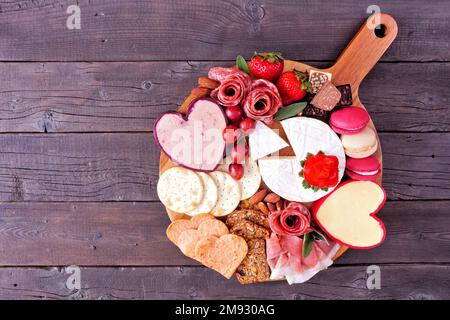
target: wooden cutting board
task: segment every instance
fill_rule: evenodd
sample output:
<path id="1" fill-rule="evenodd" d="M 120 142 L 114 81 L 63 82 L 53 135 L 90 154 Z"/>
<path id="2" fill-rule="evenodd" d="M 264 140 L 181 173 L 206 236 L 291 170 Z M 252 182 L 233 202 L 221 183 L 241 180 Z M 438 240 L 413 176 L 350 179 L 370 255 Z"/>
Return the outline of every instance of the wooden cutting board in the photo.
<path id="1" fill-rule="evenodd" d="M 296 69 L 301 71 L 318 70 L 332 73 L 332 81 L 334 85 L 350 84 L 352 89 L 353 105 L 365 108 L 359 98 L 359 87 L 364 78 L 379 60 L 397 36 L 398 30 L 397 25 L 393 17 L 385 13 L 380 13 L 371 16 L 365 21 L 357 33 L 339 57 L 336 62 L 332 67 L 325 69 L 321 69 L 310 66 L 303 63 L 289 60 L 285 60 L 285 66 L 284 71 Z M 164 153 L 161 152 L 159 170 L 160 174 L 168 168 L 175 166 Z M 378 143 L 378 149 L 375 155 L 382 165 L 382 151 L 380 142 L 377 135 Z M 182 214 L 175 213 L 167 210 L 169 216 L 172 221 L 186 216 Z M 333 259 L 335 259 L 342 255 L 349 248 L 342 246 Z M 179 111 L 184 113 L 187 103 L 193 98 L 189 96 Z M 283 136 L 282 128 L 279 122 L 274 121 L 273 126 L 280 130 Z M 288 155 L 294 155 L 291 149 L 283 150 L 283 154 Z M 376 130 L 372 120 L 368 125 Z M 382 173 L 377 181 L 381 183 L 382 177 Z M 281 48 L 273 48 L 278 50 Z M 380 92 L 380 96 L 384 93 Z"/>

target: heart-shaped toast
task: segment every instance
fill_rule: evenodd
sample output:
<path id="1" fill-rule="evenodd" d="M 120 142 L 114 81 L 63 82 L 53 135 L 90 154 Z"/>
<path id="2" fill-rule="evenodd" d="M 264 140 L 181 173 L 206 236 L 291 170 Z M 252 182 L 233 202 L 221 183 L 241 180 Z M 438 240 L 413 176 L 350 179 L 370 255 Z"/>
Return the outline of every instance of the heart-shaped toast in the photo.
<path id="1" fill-rule="evenodd" d="M 368 249 L 376 246 L 384 241 L 386 232 L 384 225 L 380 219 L 375 215 L 384 204 L 386 199 L 386 194 L 383 188 L 377 183 L 370 181 L 360 181 L 350 180 L 341 184 L 330 194 L 316 202 L 312 207 L 312 211 L 316 221 L 323 230 L 333 239 L 339 243 L 355 249 Z"/>
<path id="2" fill-rule="evenodd" d="M 247 254 L 248 248 L 246 241 L 241 237 L 231 234 L 227 234 L 220 237 L 211 236 L 205 237 L 199 240 L 195 248 L 195 255 L 197 260 L 206 266 L 220 273 L 229 280 L 232 277 L 235 271 Z"/>
<path id="3" fill-rule="evenodd" d="M 221 107 L 209 98 L 201 98 L 192 102 L 184 115 L 178 112 L 169 112 L 164 114 L 156 120 L 153 131 L 156 142 L 172 161 L 182 166 L 193 170 L 209 172 L 215 170 L 222 160 L 225 147 L 225 142 L 222 137 L 222 133 L 226 126 L 226 119 Z"/>

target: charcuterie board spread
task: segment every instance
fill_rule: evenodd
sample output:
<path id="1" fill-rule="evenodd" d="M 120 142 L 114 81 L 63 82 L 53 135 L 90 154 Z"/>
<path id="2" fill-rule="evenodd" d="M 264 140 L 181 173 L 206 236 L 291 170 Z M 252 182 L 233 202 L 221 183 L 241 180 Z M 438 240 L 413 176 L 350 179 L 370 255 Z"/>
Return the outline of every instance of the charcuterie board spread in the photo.
<path id="1" fill-rule="evenodd" d="M 228 67 L 212 67 L 207 75 L 198 79 L 199 87 L 194 89 L 178 111 L 164 113 L 155 122 L 153 131 L 156 142 L 161 149 L 160 176 L 157 186 L 158 196 L 167 209 L 172 222 L 167 229 L 167 236 L 185 255 L 218 272 L 228 279 L 235 275 L 241 284 L 286 279 L 290 284 L 305 282 L 318 272 L 330 266 L 347 248 L 368 249 L 379 245 L 385 240 L 386 229 L 376 214 L 385 203 L 386 194 L 381 185 L 382 168 L 381 145 L 369 114 L 359 100 L 358 93 L 359 84 L 389 46 L 398 32 L 394 19 L 387 14 L 378 14 L 368 19 L 377 19 L 382 23 L 385 34 L 379 38 L 366 22 L 333 67 L 321 70 L 298 62 L 285 60 L 279 52 L 257 53 L 248 61 L 238 55 L 235 65 Z"/>

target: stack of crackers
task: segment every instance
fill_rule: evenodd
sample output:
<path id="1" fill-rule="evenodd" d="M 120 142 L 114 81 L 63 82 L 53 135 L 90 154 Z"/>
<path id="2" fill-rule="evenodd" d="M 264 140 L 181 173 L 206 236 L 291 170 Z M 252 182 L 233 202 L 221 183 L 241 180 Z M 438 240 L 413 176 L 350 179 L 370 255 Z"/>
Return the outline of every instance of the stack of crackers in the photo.
<path id="1" fill-rule="evenodd" d="M 267 218 L 261 211 L 246 209 L 236 211 L 229 215 L 225 223 L 209 214 L 202 214 L 196 215 L 189 219 L 179 219 L 172 222 L 166 232 L 169 239 L 187 256 L 220 273 L 229 280 L 236 273 L 238 281 L 243 284 L 263 281 L 267 281 L 271 273 L 267 263 L 264 238 L 270 234 Z"/>

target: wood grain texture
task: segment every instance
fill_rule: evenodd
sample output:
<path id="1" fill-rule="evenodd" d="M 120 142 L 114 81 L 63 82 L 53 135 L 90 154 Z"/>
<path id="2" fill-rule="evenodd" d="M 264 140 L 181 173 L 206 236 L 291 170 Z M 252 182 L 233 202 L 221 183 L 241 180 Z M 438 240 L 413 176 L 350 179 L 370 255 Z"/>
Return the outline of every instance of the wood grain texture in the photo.
<path id="1" fill-rule="evenodd" d="M 232 60 L 239 54 L 250 54 L 255 50 L 264 52 L 282 49 L 286 56 L 296 60 L 335 60 L 361 24 L 368 16 L 366 9 L 374 2 L 369 0 L 358 1 L 346 0 L 337 2 L 323 1 L 224 0 L 162 1 L 96 1 L 78 0 L 81 10 L 81 30 L 70 30 L 65 27 L 68 16 L 65 9 L 74 2 L 69 0 L 51 1 L 12 0 L 0 2 L 0 59 L 22 61 L 109 61 L 154 60 Z M 450 23 L 447 13 L 448 3 L 444 0 L 426 1 L 392 1 L 382 0 L 377 2 L 382 11 L 390 13 L 397 19 L 401 29 L 398 40 L 384 59 L 388 61 L 449 61 Z"/>
<path id="2" fill-rule="evenodd" d="M 170 222 L 161 203 L 147 203 L 26 203 L 0 203 L 0 266 L 57 266 L 66 265 L 101 266 L 159 266 L 198 265 L 195 261 L 184 256 L 166 237 L 165 230 Z M 396 201 L 387 203 L 380 213 L 380 217 L 386 225 L 388 233 L 386 241 L 381 246 L 371 250 L 351 250 L 335 262 L 337 265 L 360 264 L 413 263 L 450 263 L 450 234 L 448 228 L 450 221 L 450 201 L 417 201 L 411 202 Z"/>
<path id="3" fill-rule="evenodd" d="M 188 299 L 385 299 L 450 299 L 449 280 L 450 265 L 413 265 L 381 265 L 381 290 L 367 290 L 367 266 L 347 266 L 333 267 L 322 272 L 305 284 L 289 286 L 286 282 L 270 282 L 253 285 L 239 285 L 235 279 L 227 280 L 213 271 L 205 268 L 197 267 L 111 268 L 81 268 L 81 290 L 70 290 L 65 286 L 69 276 L 63 268 L 0 268 L 0 299 L 18 298 L 27 299 Z"/>
<path id="4" fill-rule="evenodd" d="M 150 133 L 91 133 L 87 134 L 0 134 L 0 201 L 74 201 L 78 202 L 107 201 L 157 201 L 156 186 L 158 175 L 159 150 L 155 144 Z M 390 200 L 449 199 L 450 164 L 450 133 L 380 133 L 383 148 L 384 164 L 383 184 L 387 191 Z"/>
<path id="5" fill-rule="evenodd" d="M 155 62 L 115 63 L 0 63 L 0 132 L 112 132 L 151 131 L 155 119 L 160 113 L 170 110 L 176 110 L 194 86 L 198 77 L 207 74 L 209 67 L 216 65 L 229 65 L 233 62 Z M 449 77 L 450 63 L 417 64 L 405 63 L 378 63 L 360 86 L 360 97 L 369 111 L 378 131 L 404 131 L 408 132 L 450 131 L 450 113 L 446 106 L 450 104 Z M 317 66 L 327 66 L 323 63 L 305 62 Z M 416 87 L 420 74 L 420 88 Z"/>

